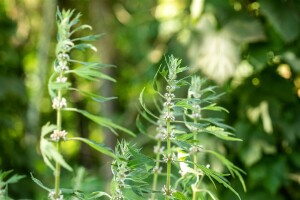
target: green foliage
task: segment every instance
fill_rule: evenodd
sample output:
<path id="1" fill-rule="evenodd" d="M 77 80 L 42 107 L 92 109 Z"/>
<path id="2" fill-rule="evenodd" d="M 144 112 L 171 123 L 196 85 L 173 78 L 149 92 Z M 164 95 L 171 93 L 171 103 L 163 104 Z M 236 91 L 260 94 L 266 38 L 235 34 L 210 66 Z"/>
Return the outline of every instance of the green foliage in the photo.
<path id="1" fill-rule="evenodd" d="M 8 179 L 8 176 L 14 171 L 12 170 L 8 171 L 0 171 L 0 198 L 3 199 L 8 200 L 12 199 L 8 196 L 8 185 L 10 184 L 17 183 L 19 180 L 24 178 L 26 176 L 22 175 L 19 175 L 15 174 L 11 176 Z"/>
<path id="2" fill-rule="evenodd" d="M 204 130 L 195 142 L 203 143 L 205 153 L 200 153 L 200 160 L 211 163 L 212 168 L 230 173 L 226 166 L 221 167 L 218 160 L 222 158 L 206 151 L 213 150 L 240 167 L 248 174 L 244 179 L 248 192 L 244 194 L 236 173 L 236 179 L 225 176 L 244 200 L 262 200 L 270 198 L 277 200 L 300 198 L 299 187 L 299 110 L 299 46 L 299 18 L 300 8 L 298 0 L 273 1 L 267 0 L 242 1 L 216 0 L 203 1 L 199 0 L 154 1 L 150 0 L 136 1 L 77 1 L 58 1 L 59 6 L 67 8 L 72 7 L 86 14 L 82 16 L 72 15 L 77 19 L 72 22 L 76 24 L 71 31 L 70 45 L 74 44 L 71 56 L 90 61 L 94 60 L 95 54 L 90 53 L 91 45 L 86 43 L 100 37 L 81 34 L 90 32 L 91 26 L 79 24 L 79 20 L 91 24 L 97 32 L 106 32 L 105 38 L 97 46 L 102 60 L 119 67 L 115 71 L 109 66 L 102 66 L 89 62 L 77 61 L 70 58 L 67 84 L 56 84 L 56 74 L 52 79 L 51 99 L 55 98 L 57 89 L 62 89 L 64 94 L 68 99 L 68 104 L 81 110 L 88 110 L 95 116 L 97 111 L 107 109 L 112 122 L 120 122 L 129 126 L 133 130 L 139 91 L 146 86 L 143 95 L 143 102 L 148 111 L 159 117 L 160 100 L 151 101 L 155 96 L 154 92 L 148 90 L 149 83 L 155 75 L 157 63 L 163 62 L 165 54 L 173 54 L 182 58 L 192 69 L 191 75 L 203 74 L 220 85 L 217 91 L 225 92 L 225 96 L 211 95 L 212 101 L 227 108 L 230 114 L 226 115 L 209 110 L 203 111 L 203 116 L 218 116 L 226 120 L 209 125 L 219 127 L 220 123 L 234 126 L 236 135 L 244 142 L 225 142 Z M 45 69 L 45 65 L 34 68 L 39 63 L 36 54 L 37 44 L 41 42 L 42 49 L 41 53 L 46 55 L 48 50 L 39 38 L 43 38 L 41 27 L 46 26 L 46 35 L 52 35 L 49 21 L 43 21 L 42 15 L 49 16 L 39 8 L 51 1 L 18 1 L 2 0 L 0 4 L 0 102 L 2 106 L 0 114 L 0 163 L 2 170 L 12 169 L 19 174 L 34 172 L 37 177 L 42 174 L 41 181 L 46 184 L 51 178 L 53 170 L 47 170 L 34 146 L 40 136 L 30 129 L 33 123 L 39 123 L 31 116 L 26 114 L 29 98 L 33 98 L 37 111 L 41 113 L 41 122 L 54 124 L 48 98 L 36 99 L 32 92 L 37 85 L 43 88 L 42 82 L 36 80 L 33 72 Z M 104 134 L 94 122 L 72 112 L 63 111 L 63 124 L 74 137 L 91 133 L 89 137 L 99 141 L 114 143 L 114 135 Z M 75 171 L 76 163 L 90 168 L 94 178 L 98 177 L 99 163 L 105 165 L 106 161 L 102 161 L 99 156 L 86 150 L 85 146 L 79 147 L 77 142 L 62 142 L 65 158 Z M 41 194 L 32 181 L 25 179 L 27 185 L 20 190 L 20 183 L 11 185 L 8 190 L 12 199 L 42 199 L 45 195 Z M 232 192 L 226 188 L 217 186 L 217 191 L 212 188 L 205 177 L 203 181 L 208 184 L 198 192 L 199 199 L 213 199 L 232 200 Z M 86 83 L 85 78 L 71 71 L 86 66 L 92 67 L 84 76 L 95 79 L 91 73 L 106 70 L 119 82 L 114 85 L 100 81 Z M 145 120 L 155 124 L 157 120 L 143 110 L 136 122 L 140 133 L 153 133 L 153 126 L 147 126 Z M 150 153 L 153 143 L 149 138 L 155 139 L 154 133 L 147 138 L 141 134 L 136 134 L 134 141 L 137 147 L 143 146 L 142 153 Z M 181 134 L 185 130 L 177 130 L 176 144 L 187 152 L 193 139 L 193 133 Z M 79 198 L 88 197 L 90 192 L 82 194 L 74 187 L 67 198 L 73 198 L 71 193 L 77 193 Z M 188 101 L 180 100 L 175 103 L 187 109 L 193 109 Z M 210 120 L 196 124 L 198 128 L 205 129 L 210 122 L 216 122 Z M 185 86 L 176 91 L 181 98 L 187 91 Z M 105 91 L 111 94 L 90 94 L 93 89 Z M 85 100 L 85 96 L 91 99 L 106 103 L 101 105 Z M 155 82 L 156 90 L 163 91 L 161 81 Z M 107 101 L 112 98 L 104 96 L 118 96 L 119 100 Z M 55 48 L 51 46 L 49 56 L 51 60 Z M 202 88 L 203 93 L 210 94 L 211 89 Z M 227 127 L 220 127 L 231 134 L 233 130 Z M 191 126 L 194 122 L 186 121 L 185 126 Z M 171 170 L 178 171 L 175 164 Z M 159 80 L 161 73 L 156 73 Z M 158 182 L 159 188 L 164 183 Z M 108 195 L 100 198 L 109 199 Z M 125 192 L 136 194 L 131 190 Z M 74 18 L 68 18 L 69 23 Z M 85 186 L 81 191 L 87 191 Z M 162 192 L 158 189 L 156 195 Z M 50 6 L 47 11 L 52 12 Z M 184 160 L 191 160 L 188 156 Z M 71 181 L 66 180 L 63 185 Z M 99 188 L 106 188 L 100 184 Z"/>
<path id="3" fill-rule="evenodd" d="M 202 181 L 204 177 L 208 177 L 211 182 L 215 185 L 215 180 L 230 190 L 240 199 L 239 195 L 233 188 L 225 177 L 229 174 L 224 174 L 211 169 L 200 164 L 204 161 L 199 159 L 200 154 L 209 153 L 219 158 L 220 162 L 227 167 L 232 176 L 237 175 L 245 190 L 247 190 L 241 174 L 245 172 L 234 165 L 223 156 L 213 150 L 206 149 L 198 136 L 208 133 L 218 138 L 227 141 L 242 141 L 229 132 L 231 128 L 216 117 L 212 118 L 207 116 L 206 112 L 209 111 L 217 112 L 228 111 L 212 102 L 218 95 L 214 92 L 213 87 L 205 88 L 205 82 L 198 77 L 194 76 L 191 78 L 191 82 L 186 81 L 190 78 L 180 75 L 189 68 L 180 66 L 181 60 L 170 56 L 167 60 L 167 66 L 159 69 L 159 73 L 155 74 L 155 82 L 153 85 L 159 99 L 160 104 L 157 105 L 159 116 L 147 108 L 143 100 L 145 88 L 141 93 L 139 99 L 143 110 L 136 123 L 141 131 L 147 130 L 143 124 L 140 118 L 156 127 L 157 133 L 155 137 L 151 136 L 151 138 L 156 140 L 157 144 L 154 148 L 155 162 L 152 166 L 153 174 L 153 182 L 151 199 L 154 199 L 162 195 L 156 194 L 157 189 L 157 183 L 162 181 L 165 177 L 161 173 L 163 163 L 167 163 L 166 180 L 166 184 L 161 188 L 163 198 L 167 199 L 175 197 L 177 199 L 187 199 L 189 198 L 198 199 L 200 195 L 207 194 L 215 198 L 211 191 L 206 188 L 209 184 Z M 187 94 L 187 97 L 177 97 L 176 92 L 179 88 L 189 86 Z M 158 79 L 158 74 L 160 74 L 165 84 L 165 90 L 158 87 Z M 181 170 L 179 174 L 171 170 L 174 167 Z M 167 92 L 163 95 L 160 91 Z M 172 180 L 178 180 L 174 184 Z"/>

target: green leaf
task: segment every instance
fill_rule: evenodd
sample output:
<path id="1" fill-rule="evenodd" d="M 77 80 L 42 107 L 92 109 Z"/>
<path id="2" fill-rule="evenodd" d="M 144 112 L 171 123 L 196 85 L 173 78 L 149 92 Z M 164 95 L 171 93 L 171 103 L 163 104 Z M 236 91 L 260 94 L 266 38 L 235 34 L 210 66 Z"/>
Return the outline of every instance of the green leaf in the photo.
<path id="1" fill-rule="evenodd" d="M 204 132 L 209 133 L 221 139 L 229 141 L 242 141 L 241 139 L 234 137 L 232 137 L 233 134 L 224 130 L 225 129 L 215 126 L 210 126 L 206 128 L 202 131 Z"/>
<path id="2" fill-rule="evenodd" d="M 177 190 L 174 194 L 173 192 L 173 195 L 176 199 L 181 200 L 189 200 L 189 198 L 188 198 L 182 193 L 178 191 Z"/>
<path id="3" fill-rule="evenodd" d="M 64 90 L 68 89 L 71 85 L 71 83 L 69 82 L 62 83 L 56 82 L 49 82 L 50 88 L 52 90 Z"/>
<path id="4" fill-rule="evenodd" d="M 30 173 L 31 175 L 31 179 L 38 185 L 42 188 L 44 189 L 50 193 L 52 190 L 49 188 L 43 185 L 43 183 L 39 180 L 34 177 L 32 173 Z"/>
<path id="5" fill-rule="evenodd" d="M 109 198 L 110 200 L 111 198 L 111 196 L 105 192 L 100 192 L 102 191 L 98 192 L 94 192 L 90 194 L 92 195 L 89 195 L 88 199 L 92 199 L 90 200 L 95 199 L 102 197 L 104 197 L 104 196 Z"/>
<path id="6" fill-rule="evenodd" d="M 102 126 L 108 128 L 113 131 L 116 129 L 128 134 L 134 137 L 135 137 L 135 134 L 131 131 L 116 124 L 109 120 L 110 119 L 103 118 L 99 116 L 94 115 L 84 110 L 82 110 L 75 108 L 65 108 L 64 110 L 68 111 L 72 111 L 77 112 L 83 115 L 89 119 Z"/>
<path id="7" fill-rule="evenodd" d="M 146 106 L 143 101 L 143 95 L 145 88 L 143 88 L 142 92 L 141 92 L 139 97 L 139 101 L 142 107 L 145 111 L 147 113 L 154 118 L 158 120 L 160 118 L 158 117 L 149 110 Z"/>
<path id="8" fill-rule="evenodd" d="M 236 166 L 226 158 L 222 155 L 214 151 L 208 150 L 204 150 L 204 152 L 207 152 L 217 157 L 227 168 L 233 177 L 234 176 L 236 175 L 241 183 L 245 192 L 247 191 L 245 183 L 241 174 L 241 173 L 246 174 L 243 170 Z"/>
<path id="9" fill-rule="evenodd" d="M 92 27 L 89 25 L 83 24 L 85 25 L 82 25 L 73 30 L 70 35 L 71 35 L 80 30 L 88 29 L 92 30 Z"/>
<path id="10" fill-rule="evenodd" d="M 115 79 L 111 78 L 111 77 L 103 73 L 98 70 L 99 68 L 103 67 L 103 65 L 96 63 L 91 63 L 93 64 L 83 66 L 75 69 L 67 71 L 73 73 L 74 73 L 79 76 L 88 80 L 95 81 L 93 80 L 104 79 L 109 80 L 113 82 L 115 82 Z"/>
<path id="11" fill-rule="evenodd" d="M 117 159 L 116 155 L 113 152 L 109 147 L 107 147 L 103 144 L 97 143 L 88 139 L 79 137 L 72 137 L 74 138 L 69 138 L 66 140 L 70 141 L 74 140 L 76 141 L 80 141 L 85 143 L 96 150 L 102 153 L 115 159 Z"/>
<path id="12" fill-rule="evenodd" d="M 228 113 L 230 112 L 226 109 L 220 106 L 216 106 L 216 103 L 212 103 L 214 104 L 211 104 L 202 108 L 202 110 L 206 110 L 219 111 L 224 111 Z"/>
<path id="13" fill-rule="evenodd" d="M 74 42 L 75 41 L 95 41 L 96 40 L 104 34 L 99 34 L 97 35 L 91 35 L 83 37 L 73 39 L 72 41 Z"/>
<path id="14" fill-rule="evenodd" d="M 210 180 L 211 180 L 213 184 L 215 184 L 213 180 L 215 180 L 220 183 L 225 187 L 232 191 L 237 197 L 241 200 L 240 196 L 239 195 L 229 184 L 228 180 L 223 177 L 227 175 L 226 174 L 222 174 L 214 171 L 210 169 L 205 167 L 206 166 L 196 164 L 198 168 L 200 168 L 203 172 L 206 176 L 207 175 Z"/>
<path id="15" fill-rule="evenodd" d="M 91 44 L 83 43 L 79 44 L 76 44 L 74 47 L 74 48 L 79 50 L 84 51 L 87 49 L 90 49 L 96 52 L 97 52 L 97 48 Z"/>
<path id="16" fill-rule="evenodd" d="M 54 131 L 57 127 L 55 125 L 51 125 L 49 122 L 42 127 L 40 144 L 40 148 L 42 156 L 46 165 L 54 171 L 56 170 L 51 162 L 51 160 L 53 160 L 61 165 L 61 166 L 70 171 L 72 171 L 72 169 L 66 162 L 63 158 L 63 156 L 58 152 L 56 147 L 54 146 L 53 142 L 51 142 L 46 138 L 45 137 L 50 133 Z"/>
<path id="17" fill-rule="evenodd" d="M 94 100 L 95 101 L 100 102 L 104 102 L 118 98 L 116 97 L 105 97 L 92 93 L 79 90 L 76 88 L 69 88 L 69 90 L 73 90 L 78 92 Z"/>

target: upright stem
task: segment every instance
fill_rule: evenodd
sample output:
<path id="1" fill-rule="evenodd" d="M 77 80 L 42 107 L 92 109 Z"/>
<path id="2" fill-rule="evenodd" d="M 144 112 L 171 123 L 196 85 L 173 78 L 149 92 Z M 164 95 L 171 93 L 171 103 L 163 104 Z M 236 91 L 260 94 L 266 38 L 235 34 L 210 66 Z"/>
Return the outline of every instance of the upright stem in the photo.
<path id="1" fill-rule="evenodd" d="M 157 189 L 158 172 L 158 171 L 155 171 L 154 174 L 153 180 L 152 191 L 154 191 Z M 160 153 L 159 152 L 156 154 L 156 164 L 155 168 L 158 170 L 159 168 Z M 158 152 L 159 150 L 161 147 L 161 141 L 159 140 L 157 144 Z M 152 192 L 151 196 L 151 200 L 155 200 L 155 194 L 156 193 Z"/>
<path id="2" fill-rule="evenodd" d="M 55 193 L 54 197 L 57 198 L 59 198 L 60 188 L 60 177 L 61 167 L 59 163 L 60 162 L 56 162 L 55 177 Z M 62 127 L 62 116 L 61 109 L 57 109 L 57 130 L 60 131 L 61 131 Z M 61 149 L 61 144 L 60 140 L 58 140 L 56 146 L 58 153 L 60 153 Z M 58 98 L 60 102 L 62 98 L 62 93 L 60 89 L 58 92 Z"/>
<path id="3" fill-rule="evenodd" d="M 168 158 L 167 165 L 167 174 L 166 183 L 166 187 L 168 191 L 169 192 L 170 192 L 169 189 L 170 191 L 171 182 L 170 177 L 171 179 L 171 141 L 169 136 L 170 136 L 171 131 L 170 128 L 171 130 L 170 123 L 170 119 L 168 119 L 167 122 L 167 135 L 168 133 L 167 142 L 167 155 L 169 159 Z M 170 199 L 168 197 L 169 194 L 166 195 L 166 200 Z"/>
<path id="4" fill-rule="evenodd" d="M 197 198 L 197 187 L 199 180 L 199 175 L 195 175 L 197 176 L 195 183 L 191 185 L 193 193 L 192 200 L 196 200 Z M 194 170 L 196 173 L 197 169 L 197 155 L 195 152 L 193 155 Z M 193 138 L 195 142 L 197 139 L 197 131 L 193 131 Z M 197 123 L 197 121 L 198 120 L 194 119 L 194 123 Z"/>

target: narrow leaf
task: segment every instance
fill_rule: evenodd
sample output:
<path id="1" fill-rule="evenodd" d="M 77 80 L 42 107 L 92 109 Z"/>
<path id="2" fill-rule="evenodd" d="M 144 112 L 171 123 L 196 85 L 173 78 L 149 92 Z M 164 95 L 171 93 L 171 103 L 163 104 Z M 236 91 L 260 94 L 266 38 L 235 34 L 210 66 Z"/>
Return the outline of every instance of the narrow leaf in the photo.
<path id="1" fill-rule="evenodd" d="M 111 149 L 107 147 L 103 144 L 97 143 L 88 139 L 79 137 L 72 137 L 74 138 L 69 138 L 66 140 L 70 141 L 75 140 L 80 141 L 85 143 L 96 150 L 102 153 L 115 159 L 117 159 L 116 155 L 115 155 Z"/>
<path id="2" fill-rule="evenodd" d="M 51 189 L 43 185 L 43 183 L 39 180 L 34 177 L 32 173 L 30 173 L 31 175 L 31 179 L 38 185 L 42 188 L 49 192 L 50 194 L 51 190 Z"/>
<path id="3" fill-rule="evenodd" d="M 135 137 L 135 134 L 131 131 L 116 124 L 109 120 L 105 118 L 103 118 L 99 116 L 94 115 L 84 110 L 82 110 L 74 108 L 65 108 L 64 110 L 68 111 L 72 111 L 77 112 L 81 114 L 98 124 L 102 126 L 110 129 L 111 130 L 117 129 L 118 130 L 123 131 L 123 132 L 128 134 L 134 137 Z"/>

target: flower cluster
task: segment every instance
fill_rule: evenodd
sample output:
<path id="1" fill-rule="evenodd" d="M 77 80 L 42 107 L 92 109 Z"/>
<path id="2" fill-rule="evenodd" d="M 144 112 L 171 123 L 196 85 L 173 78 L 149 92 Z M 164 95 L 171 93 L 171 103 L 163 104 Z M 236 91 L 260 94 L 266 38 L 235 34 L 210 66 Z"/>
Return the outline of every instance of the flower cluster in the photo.
<path id="1" fill-rule="evenodd" d="M 62 138 L 62 140 L 66 140 L 66 138 L 67 132 L 64 130 L 54 130 L 52 134 L 50 136 L 51 139 L 55 141 L 60 141 Z"/>
<path id="2" fill-rule="evenodd" d="M 173 162 L 176 160 L 176 156 L 174 152 L 173 154 L 169 154 L 167 155 L 163 154 L 163 161 L 167 163 L 168 162 L 170 161 Z"/>
<path id="3" fill-rule="evenodd" d="M 162 191 L 163 195 L 168 196 L 172 196 L 175 191 L 175 190 L 170 187 L 168 189 L 166 185 L 164 185 L 162 189 Z"/>
<path id="4" fill-rule="evenodd" d="M 162 167 L 160 166 L 155 166 L 152 170 L 153 174 L 154 173 L 160 174 L 162 171 Z"/>
<path id="5" fill-rule="evenodd" d="M 158 145 L 156 146 L 154 146 L 154 153 L 157 154 L 163 154 L 165 147 L 162 147 Z"/>
<path id="6" fill-rule="evenodd" d="M 62 109 L 63 108 L 67 107 L 67 103 L 65 98 L 64 97 L 60 98 L 59 97 L 55 97 L 52 102 L 52 108 L 58 110 Z"/>
<path id="7" fill-rule="evenodd" d="M 53 191 L 51 191 L 48 196 L 49 199 L 52 200 L 63 200 L 63 195 L 60 193 L 62 192 L 60 192 L 58 197 L 56 199 L 55 194 L 55 192 Z"/>
<path id="8" fill-rule="evenodd" d="M 202 152 L 204 148 L 203 145 L 196 145 L 189 148 L 189 153 L 190 155 L 200 152 Z"/>
<path id="9" fill-rule="evenodd" d="M 114 178 L 119 187 L 120 188 L 124 188 L 125 186 L 125 182 L 127 175 L 128 171 L 129 171 L 127 167 L 127 163 L 126 162 L 122 162 L 122 164 L 117 167 L 117 172 Z"/>

